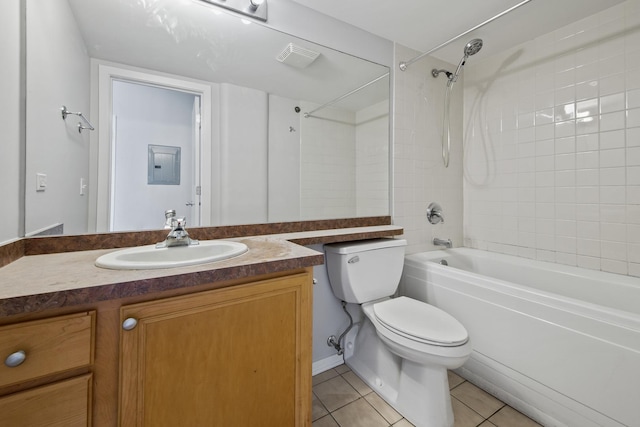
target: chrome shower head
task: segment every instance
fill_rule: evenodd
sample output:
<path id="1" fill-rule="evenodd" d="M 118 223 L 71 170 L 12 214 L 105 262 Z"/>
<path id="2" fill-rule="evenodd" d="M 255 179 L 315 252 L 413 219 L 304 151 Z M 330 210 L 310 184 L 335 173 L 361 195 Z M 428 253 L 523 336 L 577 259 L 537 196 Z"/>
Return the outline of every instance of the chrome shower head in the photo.
<path id="1" fill-rule="evenodd" d="M 449 76 L 449 79 L 447 83 L 448 86 L 452 86 L 456 82 L 460 72 L 465 64 L 467 58 L 472 55 L 476 54 L 483 46 L 483 41 L 480 39 L 473 39 L 465 45 L 464 51 L 464 55 L 452 76 Z"/>
<path id="2" fill-rule="evenodd" d="M 467 57 L 475 54 L 479 51 L 480 51 L 483 45 L 483 43 L 482 39 L 474 39 L 469 42 L 466 45 L 464 49 L 464 53 L 465 57 Z"/>

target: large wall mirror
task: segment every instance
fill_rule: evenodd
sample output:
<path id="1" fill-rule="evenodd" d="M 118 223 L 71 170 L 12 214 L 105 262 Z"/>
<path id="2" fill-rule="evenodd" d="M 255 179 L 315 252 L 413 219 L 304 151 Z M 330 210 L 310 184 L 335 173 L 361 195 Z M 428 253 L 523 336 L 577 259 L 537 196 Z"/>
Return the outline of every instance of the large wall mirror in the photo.
<path id="1" fill-rule="evenodd" d="M 301 39 L 196 0 L 26 0 L 26 58 L 27 78 L 25 235 L 70 234 L 163 228 L 165 209 L 175 209 L 193 227 L 389 215 L 389 68 Z"/>

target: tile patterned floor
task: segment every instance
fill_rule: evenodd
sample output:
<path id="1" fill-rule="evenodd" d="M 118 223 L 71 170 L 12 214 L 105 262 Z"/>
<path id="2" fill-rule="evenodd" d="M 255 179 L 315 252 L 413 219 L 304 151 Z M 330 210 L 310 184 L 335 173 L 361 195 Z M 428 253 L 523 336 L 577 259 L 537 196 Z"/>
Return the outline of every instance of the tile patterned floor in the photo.
<path id="1" fill-rule="evenodd" d="M 409 427 L 413 426 L 373 391 L 344 364 L 313 377 L 313 427 Z M 540 425 L 452 372 L 449 372 L 449 380 L 456 427 L 535 427 Z"/>

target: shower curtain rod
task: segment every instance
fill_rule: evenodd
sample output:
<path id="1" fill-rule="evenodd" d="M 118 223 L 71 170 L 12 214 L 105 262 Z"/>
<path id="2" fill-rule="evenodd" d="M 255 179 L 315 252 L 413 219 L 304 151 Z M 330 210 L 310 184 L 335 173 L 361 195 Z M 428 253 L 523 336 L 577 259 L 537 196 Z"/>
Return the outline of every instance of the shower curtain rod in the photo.
<path id="1" fill-rule="evenodd" d="M 527 3 L 532 0 L 525 0 L 507 9 L 502 12 L 464 32 L 433 48 L 428 51 L 417 56 L 407 61 L 400 62 L 399 66 L 400 70 L 405 71 L 407 67 L 417 61 L 430 54 L 451 43 L 456 40 L 481 27 L 506 14 Z"/>
<path id="2" fill-rule="evenodd" d="M 372 80 L 349 92 L 333 100 L 321 105 L 309 112 L 306 112 L 302 115 L 306 118 L 309 118 L 315 112 L 334 104 L 351 95 L 355 93 L 388 76 L 390 76 L 388 72 Z"/>

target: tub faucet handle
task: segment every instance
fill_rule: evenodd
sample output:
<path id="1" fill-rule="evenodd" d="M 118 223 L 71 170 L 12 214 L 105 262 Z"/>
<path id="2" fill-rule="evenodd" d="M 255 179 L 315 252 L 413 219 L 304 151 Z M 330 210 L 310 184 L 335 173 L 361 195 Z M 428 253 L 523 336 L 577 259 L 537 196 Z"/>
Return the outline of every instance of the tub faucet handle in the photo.
<path id="1" fill-rule="evenodd" d="M 441 206 L 437 203 L 433 202 L 429 204 L 427 209 L 427 213 L 426 213 L 428 221 L 432 224 L 444 223 L 444 219 Z"/>

